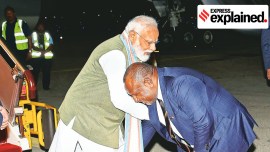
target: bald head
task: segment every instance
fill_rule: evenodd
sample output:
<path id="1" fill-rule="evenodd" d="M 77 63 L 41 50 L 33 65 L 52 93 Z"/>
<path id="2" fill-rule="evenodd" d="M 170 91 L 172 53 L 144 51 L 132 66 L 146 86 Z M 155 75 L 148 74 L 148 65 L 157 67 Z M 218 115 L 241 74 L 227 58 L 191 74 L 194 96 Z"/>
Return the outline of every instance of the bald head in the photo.
<path id="1" fill-rule="evenodd" d="M 124 83 L 127 79 L 131 79 L 132 81 L 132 83 L 141 83 L 144 77 L 145 78 L 146 76 L 150 76 L 154 73 L 153 72 L 154 67 L 150 65 L 145 63 L 137 62 L 138 63 L 134 63 L 129 66 L 126 71 L 124 77 Z"/>
<path id="2" fill-rule="evenodd" d="M 158 80 L 157 72 L 155 67 L 148 64 L 144 63 L 137 62 L 130 65 L 127 69 L 124 76 L 124 81 L 127 92 L 130 96 L 132 96 L 136 103 L 137 102 L 141 102 L 148 105 L 152 104 L 156 99 L 157 97 L 157 78 Z"/>

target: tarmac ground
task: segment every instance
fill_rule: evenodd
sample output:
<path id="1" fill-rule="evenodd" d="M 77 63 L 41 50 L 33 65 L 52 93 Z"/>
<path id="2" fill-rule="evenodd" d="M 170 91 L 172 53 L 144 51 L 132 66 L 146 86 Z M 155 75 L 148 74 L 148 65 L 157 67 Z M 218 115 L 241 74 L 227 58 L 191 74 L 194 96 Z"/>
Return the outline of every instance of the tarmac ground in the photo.
<path id="1" fill-rule="evenodd" d="M 258 125 L 254 129 L 258 137 L 248 152 L 266 152 L 270 151 L 270 121 L 269 117 L 270 109 L 270 87 L 268 87 L 265 79 L 264 74 L 260 45 L 246 45 L 232 47 L 211 49 L 181 50 L 181 48 L 175 50 L 171 52 L 159 52 L 156 56 L 158 66 L 181 66 L 193 68 L 210 76 L 222 85 L 228 90 L 243 104 L 244 104 L 256 121 Z M 38 82 L 38 97 L 40 102 L 44 102 L 57 108 L 61 105 L 67 91 L 94 48 L 97 43 L 83 41 L 75 44 L 61 42 L 55 46 L 55 55 L 51 77 L 51 89 L 47 91 L 43 90 L 41 85 L 41 81 Z M 156 152 L 175 151 L 175 147 L 158 136 L 156 135 L 151 144 L 147 147 L 146 151 L 151 152 Z M 32 149 L 33 152 L 44 152 L 37 142 Z"/>

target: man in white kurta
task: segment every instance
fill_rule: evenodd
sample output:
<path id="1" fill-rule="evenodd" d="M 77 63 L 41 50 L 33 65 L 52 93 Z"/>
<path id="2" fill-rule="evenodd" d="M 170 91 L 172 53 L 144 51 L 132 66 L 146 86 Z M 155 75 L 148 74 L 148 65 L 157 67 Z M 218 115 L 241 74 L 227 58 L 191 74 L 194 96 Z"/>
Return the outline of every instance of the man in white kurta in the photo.
<path id="1" fill-rule="evenodd" d="M 140 103 L 135 103 L 131 97 L 125 91 L 123 81 L 123 76 L 129 63 L 136 62 L 144 62 L 148 60 L 151 53 L 156 49 L 155 44 L 158 38 L 158 30 L 156 21 L 151 17 L 142 15 L 134 18 L 128 23 L 123 33 L 105 41 L 95 48 L 88 60 L 79 74 L 68 91 L 63 102 L 60 107 L 59 111 L 60 115 L 60 121 L 49 151 L 54 152 L 84 151 L 107 152 L 124 151 L 123 129 L 122 124 L 125 112 L 138 119 L 148 119 L 148 111 L 146 106 Z M 134 151 L 138 152 L 136 144 L 132 144 Z M 137 129 L 130 131 L 135 134 L 139 134 Z"/>

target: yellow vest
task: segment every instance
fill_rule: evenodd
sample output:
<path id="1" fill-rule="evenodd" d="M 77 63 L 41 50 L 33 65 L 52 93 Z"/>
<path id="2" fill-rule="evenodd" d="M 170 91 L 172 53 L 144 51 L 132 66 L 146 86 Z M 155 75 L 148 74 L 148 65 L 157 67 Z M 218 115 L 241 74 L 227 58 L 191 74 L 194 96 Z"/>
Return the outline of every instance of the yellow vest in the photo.
<path id="1" fill-rule="evenodd" d="M 22 29 L 22 25 L 23 21 L 20 19 L 19 18 L 15 24 L 14 33 L 16 46 L 18 50 L 24 50 L 28 49 L 28 40 L 26 36 L 24 34 Z M 7 21 L 6 21 L 2 23 L 2 36 L 5 40 L 6 38 L 6 31 Z"/>
<path id="2" fill-rule="evenodd" d="M 45 32 L 44 35 L 44 45 L 46 46 L 40 46 L 38 40 L 38 36 L 37 32 L 33 32 L 32 35 L 32 37 L 33 45 L 38 48 L 44 47 L 45 51 L 50 45 L 49 40 L 50 40 L 50 36 L 48 32 Z M 32 56 L 32 58 L 37 58 L 41 57 L 41 52 L 33 49 L 31 54 Z M 45 59 L 52 59 L 53 55 L 52 51 L 50 51 L 44 54 Z"/>

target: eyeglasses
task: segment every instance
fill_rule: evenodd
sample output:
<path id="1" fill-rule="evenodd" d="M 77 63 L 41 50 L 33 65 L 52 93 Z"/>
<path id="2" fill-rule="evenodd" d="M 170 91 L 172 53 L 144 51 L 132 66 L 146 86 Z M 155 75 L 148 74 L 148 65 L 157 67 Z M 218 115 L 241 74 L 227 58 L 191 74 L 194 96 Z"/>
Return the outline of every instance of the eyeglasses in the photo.
<path id="1" fill-rule="evenodd" d="M 151 46 L 153 43 L 155 45 L 159 43 L 159 41 L 156 41 L 152 42 L 154 41 L 149 41 L 147 40 L 138 33 L 139 32 L 133 31 L 146 42 L 147 42 L 148 46 Z"/>

